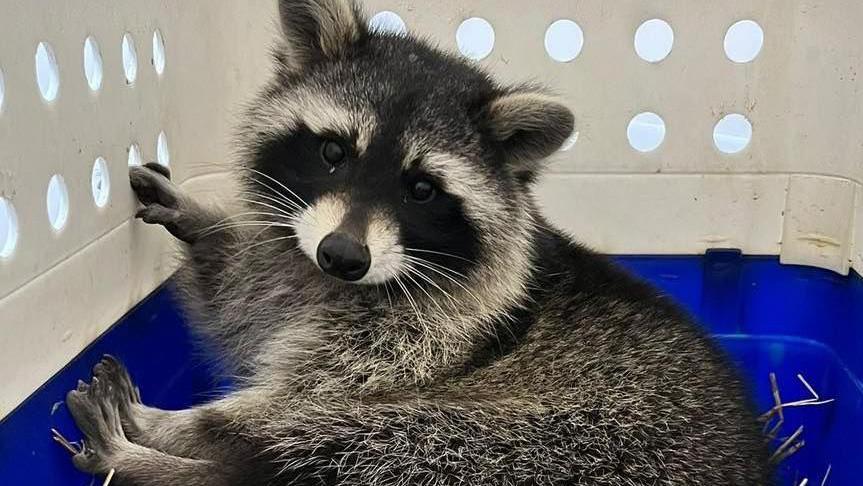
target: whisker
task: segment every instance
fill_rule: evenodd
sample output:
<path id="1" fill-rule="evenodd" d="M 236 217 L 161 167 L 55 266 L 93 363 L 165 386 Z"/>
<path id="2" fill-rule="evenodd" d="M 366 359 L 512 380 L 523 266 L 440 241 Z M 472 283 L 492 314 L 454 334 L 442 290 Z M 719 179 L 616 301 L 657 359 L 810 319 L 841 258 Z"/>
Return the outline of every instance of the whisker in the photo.
<path id="1" fill-rule="evenodd" d="M 268 189 L 271 193 L 277 197 L 270 196 L 258 191 L 252 190 L 247 190 L 246 193 L 269 200 L 275 203 L 280 204 L 292 211 L 301 212 L 311 207 L 310 205 L 297 196 L 303 204 L 302 205 L 292 200 L 280 191 L 277 189 L 257 179 L 244 175 L 247 180 Z M 316 219 L 313 212 L 312 217 Z"/>
<path id="2" fill-rule="evenodd" d="M 431 285 L 450 301 L 451 304 L 457 304 L 457 300 L 448 292 L 438 285 L 435 281 L 420 270 L 409 266 L 408 265 L 407 269 Z"/>
<path id="3" fill-rule="evenodd" d="M 233 229 L 249 227 L 266 227 L 264 228 L 279 227 L 293 229 L 294 226 L 282 223 L 277 223 L 270 221 L 246 221 L 244 222 L 228 223 L 212 228 L 201 234 L 202 237 L 209 236 L 218 232 Z"/>
<path id="4" fill-rule="evenodd" d="M 396 282 L 404 293 L 416 315 L 418 320 L 422 322 L 423 320 L 413 298 L 399 276 L 396 276 L 395 279 Z"/>
<path id="5" fill-rule="evenodd" d="M 450 253 L 430 250 L 414 248 L 405 248 L 405 251 L 411 252 L 415 252 L 433 254 L 453 258 L 461 260 L 468 263 L 474 264 L 478 263 L 476 261 L 469 259 L 456 255 Z"/>
<path id="6" fill-rule="evenodd" d="M 274 224 L 270 224 L 265 226 L 251 237 L 250 240 L 252 241 L 256 240 L 261 237 L 261 235 L 267 231 L 277 225 Z"/>
<path id="7" fill-rule="evenodd" d="M 293 227 L 293 225 L 284 222 L 269 220 L 243 220 L 242 219 L 235 221 L 227 221 L 220 223 L 212 225 L 204 230 L 216 229 L 221 229 L 225 227 L 228 227 L 240 225 L 240 226 L 248 224 L 269 224 L 271 223 L 287 227 Z"/>
<path id="8" fill-rule="evenodd" d="M 249 211 L 240 213 L 229 215 L 212 225 L 206 228 L 203 228 L 202 231 L 208 230 L 230 222 L 233 220 L 237 220 L 236 222 L 245 221 L 240 217 L 247 216 L 253 216 L 251 215 L 260 216 L 258 215 L 267 216 L 276 216 L 271 213 L 267 212 L 255 211 Z"/>
<path id="9" fill-rule="evenodd" d="M 295 201 L 292 200 L 280 191 L 274 189 L 270 186 L 262 183 L 260 181 L 254 180 L 254 182 L 271 191 L 271 195 L 254 189 L 243 191 L 249 194 L 264 198 L 281 205 L 290 210 L 303 211 L 304 207 Z"/>
<path id="10" fill-rule="evenodd" d="M 234 254 L 235 257 L 239 256 L 244 253 L 254 248 L 267 244 L 285 240 L 298 238 L 294 235 L 290 235 L 288 236 L 284 236 L 270 239 L 260 242 L 253 244 L 245 248 Z"/>
<path id="11" fill-rule="evenodd" d="M 412 255 L 404 254 L 404 257 L 409 260 L 418 261 L 422 262 L 440 269 L 444 271 L 449 272 L 466 280 L 469 278 L 464 274 L 448 267 L 428 260 L 423 258 Z"/>
<path id="12" fill-rule="evenodd" d="M 385 280 L 384 284 L 384 288 L 386 293 L 389 306 L 392 310 L 393 306 L 393 305 L 389 289 L 389 282 Z"/>
<path id="13" fill-rule="evenodd" d="M 261 203 L 264 202 L 257 199 L 262 199 L 276 204 L 280 211 L 285 211 L 291 214 L 302 212 L 306 209 L 296 202 L 288 200 L 284 195 L 276 191 L 271 192 L 277 197 L 271 196 L 262 192 L 254 190 L 245 190 L 244 194 L 251 196 L 255 202 Z M 243 199 L 246 203 L 250 201 Z"/>
<path id="14" fill-rule="evenodd" d="M 405 255 L 406 259 L 417 265 L 432 271 L 444 277 L 459 287 L 480 304 L 482 301 L 469 289 L 462 283 L 440 269 L 436 268 L 433 263 L 426 260 L 415 257 L 409 255 Z M 466 277 L 458 273 L 453 271 L 455 273 L 466 279 Z M 442 269 L 452 271 L 452 270 L 441 266 Z"/>
<path id="15" fill-rule="evenodd" d="M 415 274 L 415 272 L 411 271 L 410 267 L 407 267 L 408 271 L 405 275 L 411 282 L 425 294 L 428 298 L 438 309 L 442 314 L 446 315 L 446 313 L 437 301 L 433 298 L 429 292 L 416 281 L 413 277 Z"/>
<path id="16" fill-rule="evenodd" d="M 239 200 L 247 203 L 256 205 L 268 208 L 278 212 L 281 218 L 286 219 L 292 221 L 295 219 L 293 214 L 286 211 L 285 210 L 271 205 L 260 201 L 242 198 L 239 198 Z"/>
<path id="17" fill-rule="evenodd" d="M 243 170 L 247 170 L 256 174 L 264 177 L 270 180 L 275 183 L 297 199 L 299 201 L 307 208 L 311 206 L 298 195 L 293 191 L 281 182 L 270 176 L 262 172 L 255 169 L 250 168 L 246 168 Z"/>

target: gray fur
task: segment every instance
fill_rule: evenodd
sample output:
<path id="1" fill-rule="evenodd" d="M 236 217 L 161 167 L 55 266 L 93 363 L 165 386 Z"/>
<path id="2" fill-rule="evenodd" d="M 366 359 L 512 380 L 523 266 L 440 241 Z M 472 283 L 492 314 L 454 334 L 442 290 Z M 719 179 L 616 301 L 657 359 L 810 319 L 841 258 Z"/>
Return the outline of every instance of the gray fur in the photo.
<path id="1" fill-rule="evenodd" d="M 237 381 L 238 390 L 224 398 L 185 411 L 167 412 L 144 406 L 126 370 L 109 356 L 96 366 L 92 383 L 70 393 L 68 402 L 91 447 L 74 458 L 78 468 L 99 474 L 115 468 L 117 485 L 268 485 L 311 484 L 356 485 L 471 484 L 494 485 L 770 485 L 766 452 L 741 384 L 723 355 L 683 312 L 603 259 L 574 243 L 543 221 L 530 192 L 542 159 L 558 148 L 572 128 L 572 114 L 538 89 L 498 87 L 476 68 L 415 41 L 370 36 L 354 4 L 337 0 L 280 0 L 285 43 L 277 50 L 277 75 L 252 106 L 240 135 L 242 163 L 236 174 L 245 187 L 236 213 L 202 208 L 180 192 L 157 167 L 132 168 L 132 183 L 144 206 L 144 221 L 163 225 L 189 245 L 176 280 L 196 328 Z M 312 205 L 273 178 L 262 178 L 250 163 L 264 139 L 302 127 L 356 132 L 356 152 L 374 152 L 379 133 L 391 132 L 393 119 L 409 108 L 409 115 L 390 139 L 402 147 L 399 171 L 418 165 L 443 180 L 444 189 L 458 198 L 476 234 L 477 255 L 460 274 L 407 258 L 400 279 L 381 285 L 352 285 L 326 276 L 296 243 L 290 217 Z M 404 101 L 394 76 L 413 75 L 414 70 L 435 80 Z M 366 45 L 377 56 L 371 65 L 354 59 L 353 46 Z M 354 187 L 341 192 L 348 206 L 361 204 Z M 385 219 L 389 213 L 377 203 L 366 211 Z M 407 46 L 412 54 L 395 61 L 389 54 Z M 459 104 L 465 100 L 485 107 L 473 113 Z"/>
<path id="2" fill-rule="evenodd" d="M 572 131 L 573 123 L 573 115 L 560 101 L 534 88 L 523 88 L 507 93 L 490 103 L 486 114 L 492 135 L 503 145 L 508 156 L 516 162 L 514 170 L 518 172 L 537 172 L 536 164 L 540 161 L 557 151 Z M 518 167 L 523 163 L 526 167 Z"/>

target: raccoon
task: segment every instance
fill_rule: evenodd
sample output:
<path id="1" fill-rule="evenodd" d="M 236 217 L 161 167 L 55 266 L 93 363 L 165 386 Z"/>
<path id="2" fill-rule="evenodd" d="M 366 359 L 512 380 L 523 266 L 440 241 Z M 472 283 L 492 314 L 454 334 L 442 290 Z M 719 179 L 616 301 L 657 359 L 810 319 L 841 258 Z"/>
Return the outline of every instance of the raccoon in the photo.
<path id="1" fill-rule="evenodd" d="M 187 410 L 167 411 L 145 406 L 126 369 L 109 355 L 94 367 L 92 380 L 68 393 L 67 403 L 86 439 L 84 448 L 72 457 L 77 468 L 90 473 L 115 473 L 112 484 L 145 485 L 720 485 L 771 485 L 768 453 L 743 386 L 720 350 L 680 308 L 600 255 L 578 244 L 544 220 L 531 193 L 545 162 L 572 132 L 575 120 L 569 109 L 538 85 L 500 85 L 478 67 L 415 36 L 371 31 L 359 6 L 348 0 L 279 0 L 281 35 L 276 45 L 274 77 L 249 107 L 239 130 L 236 176 L 241 190 L 220 208 L 203 207 L 172 184 L 168 170 L 156 164 L 131 168 L 131 183 L 142 205 L 137 217 L 164 227 L 184 243 L 184 262 L 175 279 L 197 331 L 236 380 L 236 390 L 223 398 Z"/>

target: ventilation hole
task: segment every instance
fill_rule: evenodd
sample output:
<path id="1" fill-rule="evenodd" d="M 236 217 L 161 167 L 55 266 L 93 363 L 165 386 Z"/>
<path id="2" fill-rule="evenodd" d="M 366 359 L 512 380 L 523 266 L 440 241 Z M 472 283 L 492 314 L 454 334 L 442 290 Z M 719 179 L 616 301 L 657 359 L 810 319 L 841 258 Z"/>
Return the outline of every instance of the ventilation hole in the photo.
<path id="1" fill-rule="evenodd" d="M 728 59 L 736 63 L 747 63 L 753 61 L 758 55 L 763 47 L 764 35 L 763 31 L 759 24 L 751 20 L 742 20 L 732 25 L 727 32 L 724 41 L 724 48 Z"/>
<path id="2" fill-rule="evenodd" d="M 563 143 L 559 150 L 565 152 L 570 150 L 574 147 L 578 140 L 580 132 L 575 130 Z"/>
<path id="3" fill-rule="evenodd" d="M 401 35 L 405 35 L 407 32 L 407 28 L 405 23 L 399 15 L 391 11 L 381 11 L 373 16 L 369 22 L 369 29 L 375 31 L 383 33 L 389 33 Z"/>
<path id="4" fill-rule="evenodd" d="M 166 57 L 164 40 L 160 30 L 156 29 L 153 34 L 152 45 L 153 55 L 152 60 L 154 68 L 157 74 L 161 76 L 164 72 L 166 65 Z"/>
<path id="5" fill-rule="evenodd" d="M 157 159 L 158 163 L 166 167 L 170 166 L 170 154 L 168 145 L 167 136 L 163 130 L 158 136 L 157 143 Z"/>
<path id="6" fill-rule="evenodd" d="M 714 129 L 714 142 L 718 150 L 727 154 L 733 154 L 743 151 L 749 144 L 752 137 L 752 125 L 746 117 L 740 114 L 729 114 L 720 120 L 716 125 Z"/>
<path id="7" fill-rule="evenodd" d="M 642 152 L 650 152 L 656 150 L 662 143 L 665 137 L 666 131 L 666 127 L 662 118 L 656 114 L 651 112 L 646 112 L 636 115 L 630 122 L 627 131 L 627 135 L 630 145 L 636 150 Z"/>
<path id="8" fill-rule="evenodd" d="M 128 150 L 128 164 L 131 168 L 131 166 L 142 166 L 142 157 L 139 146 L 136 144 L 132 144 Z"/>
<path id="9" fill-rule="evenodd" d="M 7 258 L 12 255 L 17 245 L 19 233 L 17 215 L 11 202 L 4 198 L 0 197 L 0 258 Z"/>
<path id="10" fill-rule="evenodd" d="M 122 46 L 122 58 L 125 77 L 128 84 L 134 83 L 136 79 L 138 67 L 137 54 L 133 38 L 129 33 L 123 35 Z"/>
<path id="11" fill-rule="evenodd" d="M 41 95 L 44 100 L 48 102 L 54 101 L 58 95 L 60 82 L 59 75 L 59 69 L 51 46 L 45 42 L 40 42 L 37 47 L 35 58 L 36 75 L 38 87 Z"/>
<path id="12" fill-rule="evenodd" d="M 89 86 L 92 91 L 97 91 L 101 88 L 103 77 L 103 61 L 98 43 L 94 37 L 90 36 L 85 39 L 84 48 L 84 72 Z"/>
<path id="13" fill-rule="evenodd" d="M 459 50 L 464 56 L 477 61 L 481 60 L 488 56 L 492 51 L 495 43 L 495 35 L 494 30 L 490 23 L 482 18 L 474 17 L 466 20 L 461 23 L 457 30 L 456 39 Z"/>
<path id="14" fill-rule="evenodd" d="M 3 107 L 5 99 L 5 84 L 4 75 L 2 70 L 0 70 L 0 112 L 2 112 Z"/>
<path id="15" fill-rule="evenodd" d="M 91 180 L 91 186 L 94 203 L 100 208 L 105 207 L 109 199 L 110 191 L 110 178 L 107 164 L 104 158 L 98 157 L 95 161 L 92 169 Z"/>
<path id="16" fill-rule="evenodd" d="M 65 182 L 62 176 L 58 175 L 54 175 L 50 180 L 46 196 L 46 202 L 49 221 L 54 230 L 58 231 L 62 230 L 68 221 L 69 209 L 69 202 L 68 193 Z"/>
<path id="17" fill-rule="evenodd" d="M 554 60 L 563 63 L 572 61 L 581 53 L 584 43 L 584 38 L 583 31 L 577 23 L 571 20 L 565 19 L 561 19 L 552 23 L 547 29 L 544 42 L 547 53 Z"/>
<path id="18" fill-rule="evenodd" d="M 669 24 L 665 21 L 660 19 L 652 19 L 641 24 L 635 33 L 634 44 L 637 55 L 642 59 L 651 63 L 656 63 L 661 61 L 669 55 L 672 49 L 674 41 L 674 35 L 673 30 Z"/>

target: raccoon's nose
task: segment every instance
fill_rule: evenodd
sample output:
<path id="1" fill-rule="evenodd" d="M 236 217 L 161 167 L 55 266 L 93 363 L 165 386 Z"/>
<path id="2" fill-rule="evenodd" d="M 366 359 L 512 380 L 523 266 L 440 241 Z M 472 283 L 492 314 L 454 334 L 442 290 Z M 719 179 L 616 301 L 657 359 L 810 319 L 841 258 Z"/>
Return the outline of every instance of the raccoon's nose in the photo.
<path id="1" fill-rule="evenodd" d="M 320 266 L 326 273 L 347 281 L 356 281 L 361 279 L 369 270 L 371 263 L 371 257 L 368 248 L 344 233 L 331 233 L 320 242 L 317 251 L 317 259 Z"/>

